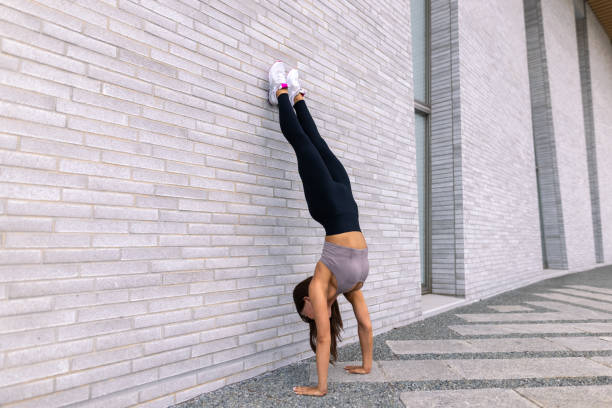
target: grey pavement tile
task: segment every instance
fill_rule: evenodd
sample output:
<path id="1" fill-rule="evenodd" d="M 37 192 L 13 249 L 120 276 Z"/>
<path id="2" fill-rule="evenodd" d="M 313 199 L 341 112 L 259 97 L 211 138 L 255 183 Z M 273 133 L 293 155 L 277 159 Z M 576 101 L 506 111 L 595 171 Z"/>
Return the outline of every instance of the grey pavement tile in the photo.
<path id="1" fill-rule="evenodd" d="M 416 381 L 439 380 L 444 380 L 461 379 L 460 374 L 449 367 L 446 360 L 397 360 L 393 361 L 378 361 L 384 374 L 386 381 Z"/>
<path id="2" fill-rule="evenodd" d="M 612 303 L 603 302 L 599 301 L 582 298 L 575 296 L 566 295 L 559 293 L 534 293 L 534 295 L 539 296 L 546 298 L 580 305 L 590 307 L 592 308 L 609 312 L 612 312 Z"/>
<path id="3" fill-rule="evenodd" d="M 565 348 L 561 346 L 551 342 L 545 338 L 539 337 L 519 337 L 517 338 L 505 338 L 483 339 L 468 339 L 467 341 L 473 345 L 476 351 L 481 352 L 490 352 L 494 353 L 505 352 L 547 351 L 556 351 L 565 350 Z"/>
<path id="4" fill-rule="evenodd" d="M 487 307 L 495 310 L 499 312 L 518 312 L 529 311 L 534 310 L 528 307 L 519 305 L 492 305 Z"/>
<path id="5" fill-rule="evenodd" d="M 527 358 L 507 359 L 443 360 L 465 378 L 474 379 L 501 379 L 534 378 L 574 377 L 597 376 L 612 376 L 612 368 L 604 366 L 583 357 L 560 357 L 556 358 Z"/>
<path id="6" fill-rule="evenodd" d="M 603 338 L 599 338 L 594 336 L 578 336 L 566 337 L 560 336 L 558 337 L 549 337 L 548 340 L 559 345 L 575 351 L 589 351 L 608 350 L 612 350 L 612 341 L 607 341 Z"/>
<path id="7" fill-rule="evenodd" d="M 535 333 L 582 333 L 587 330 L 577 328 L 574 323 L 561 324 L 551 323 L 533 323 L 529 324 L 488 324 L 466 325 L 449 325 L 448 327 L 452 330 L 462 335 L 476 335 L 499 334 L 526 333 L 526 334 Z"/>
<path id="8" fill-rule="evenodd" d="M 499 321 L 497 322 L 510 321 L 541 321 L 564 320 L 570 320 L 583 319 L 577 315 L 571 315 L 567 313 L 559 312 L 544 312 L 542 313 L 535 312 L 531 313 L 483 313 L 461 314 L 457 314 L 455 315 L 469 322 L 492 322 Z"/>
<path id="9" fill-rule="evenodd" d="M 403 360 L 379 361 L 374 364 L 371 373 L 365 375 L 349 374 L 341 367 L 345 365 L 356 365 L 360 362 L 341 362 L 335 367 L 330 367 L 328 371 L 328 382 L 372 382 L 423 381 L 433 380 L 488 379 L 545 378 L 565 377 L 612 376 L 612 368 L 605 365 L 603 361 L 592 361 L 583 357 L 558 357 L 554 358 L 523 358 L 501 359 L 460 359 L 438 360 Z M 310 363 L 310 383 L 316 383 L 317 379 L 315 363 Z"/>
<path id="10" fill-rule="evenodd" d="M 348 365 L 361 365 L 362 361 L 342 361 L 336 363 L 334 367 L 329 363 L 328 370 L 328 382 L 339 382 L 343 383 L 348 382 L 383 382 L 388 381 L 385 377 L 377 361 L 374 361 L 370 373 L 366 374 L 355 374 L 349 373 L 343 368 Z M 311 384 L 316 384 L 318 379 L 316 363 L 309 363 L 309 379 Z"/>
<path id="11" fill-rule="evenodd" d="M 584 331 L 590 333 L 608 333 L 612 332 L 612 323 L 598 322 L 590 322 L 588 323 L 572 323 L 576 328 Z"/>
<path id="12" fill-rule="evenodd" d="M 578 306 L 556 301 L 528 301 L 524 302 L 535 306 L 551 309 L 565 313 L 569 316 L 578 316 L 582 319 L 612 319 L 612 313 L 608 313 L 601 311 L 597 311 L 590 309 Z"/>
<path id="13" fill-rule="evenodd" d="M 360 361 L 337 362 L 336 367 L 329 366 L 328 373 L 328 382 L 344 383 L 351 382 L 382 382 L 405 381 L 418 381 L 448 379 L 461 379 L 460 375 L 456 372 L 452 370 L 441 360 L 397 360 L 393 361 L 378 361 L 374 363 L 370 374 L 351 374 L 346 372 L 343 367 L 346 365 L 361 365 Z M 309 379 L 311 384 L 316 384 L 317 380 L 316 363 L 310 363 L 309 368 Z"/>
<path id="14" fill-rule="evenodd" d="M 591 356 L 590 359 L 601 364 L 605 365 L 609 367 L 612 367 L 612 356 Z"/>
<path id="15" fill-rule="evenodd" d="M 390 341 L 386 342 L 395 354 L 417 354 L 430 353 L 434 354 L 455 353 L 479 353 L 488 352 L 492 353 L 509 352 L 542 351 L 561 351 L 569 349 L 560 344 L 553 342 L 549 339 L 538 337 L 518 337 L 514 338 L 472 339 L 454 339 L 420 340 Z"/>
<path id="16" fill-rule="evenodd" d="M 515 388 L 517 392 L 546 408 L 608 408 L 612 407 L 612 385 L 593 385 L 589 386 L 575 386 L 553 387 L 527 387 Z"/>
<path id="17" fill-rule="evenodd" d="M 594 292 L 602 293 L 607 294 L 611 294 L 612 296 L 612 289 L 600 287 L 596 287 L 585 285 L 565 285 L 564 287 L 579 289 Z"/>
<path id="18" fill-rule="evenodd" d="M 435 339 L 431 340 L 399 340 L 395 341 L 391 340 L 386 341 L 386 343 L 391 349 L 394 354 L 412 354 L 435 353 L 441 354 L 444 353 L 454 353 L 473 352 L 475 351 L 474 346 L 465 340 L 457 339 Z"/>
<path id="19" fill-rule="evenodd" d="M 550 291 L 561 293 L 564 293 L 570 295 L 578 296 L 601 301 L 608 302 L 608 303 L 612 302 L 612 295 L 591 292 L 577 289 L 565 288 L 554 288 Z"/>
<path id="20" fill-rule="evenodd" d="M 496 388 L 488 388 L 484 389 L 468 389 L 404 392 L 399 395 L 402 402 L 406 407 L 415 408 L 489 408 L 493 407 L 500 408 L 534 408 L 539 406 L 522 397 L 512 389 Z"/>

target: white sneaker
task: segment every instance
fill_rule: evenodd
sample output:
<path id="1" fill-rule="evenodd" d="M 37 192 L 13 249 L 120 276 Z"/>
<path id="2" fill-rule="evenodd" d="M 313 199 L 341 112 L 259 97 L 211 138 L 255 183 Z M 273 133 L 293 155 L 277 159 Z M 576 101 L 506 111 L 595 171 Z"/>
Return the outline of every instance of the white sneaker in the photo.
<path id="1" fill-rule="evenodd" d="M 306 91 L 302 88 L 301 88 L 298 77 L 298 72 L 295 68 L 290 70 L 286 77 L 288 86 L 288 90 L 289 98 L 292 104 L 296 95 L 300 93 L 305 96 Z"/>
<path id="2" fill-rule="evenodd" d="M 276 61 L 271 67 L 269 71 L 269 102 L 274 105 L 278 104 L 276 93 L 277 90 L 283 88 L 287 88 L 287 82 L 285 73 L 285 69 L 284 65 L 282 61 Z"/>

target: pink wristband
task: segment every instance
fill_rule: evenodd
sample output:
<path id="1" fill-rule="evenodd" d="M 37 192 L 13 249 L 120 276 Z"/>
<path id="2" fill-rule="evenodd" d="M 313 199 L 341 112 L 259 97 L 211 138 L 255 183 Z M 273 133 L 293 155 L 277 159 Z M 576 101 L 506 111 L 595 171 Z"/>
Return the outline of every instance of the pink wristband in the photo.
<path id="1" fill-rule="evenodd" d="M 281 83 L 281 88 L 283 89 L 288 88 L 288 85 L 285 83 Z"/>

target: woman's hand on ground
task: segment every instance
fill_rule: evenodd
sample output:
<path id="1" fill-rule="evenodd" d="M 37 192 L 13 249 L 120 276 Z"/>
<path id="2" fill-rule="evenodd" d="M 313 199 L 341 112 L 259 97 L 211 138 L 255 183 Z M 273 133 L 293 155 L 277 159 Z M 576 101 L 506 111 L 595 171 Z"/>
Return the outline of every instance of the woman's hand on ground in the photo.
<path id="1" fill-rule="evenodd" d="M 323 391 L 319 390 L 317 387 L 301 386 L 295 386 L 297 387 L 293 387 L 294 392 L 299 395 L 323 396 L 327 393 L 327 390 Z"/>
<path id="2" fill-rule="evenodd" d="M 370 373 L 370 369 L 367 369 L 362 366 L 345 366 L 344 369 L 353 374 L 366 374 Z"/>

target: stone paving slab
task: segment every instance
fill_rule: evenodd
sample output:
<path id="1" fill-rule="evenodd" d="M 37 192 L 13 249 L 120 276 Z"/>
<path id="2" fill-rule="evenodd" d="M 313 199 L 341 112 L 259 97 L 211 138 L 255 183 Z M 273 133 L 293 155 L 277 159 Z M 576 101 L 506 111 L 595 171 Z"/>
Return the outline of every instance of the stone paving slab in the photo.
<path id="1" fill-rule="evenodd" d="M 517 392 L 546 408 L 608 408 L 612 407 L 612 385 L 595 385 L 591 386 L 576 386 L 554 387 L 526 387 L 516 388 Z"/>
<path id="2" fill-rule="evenodd" d="M 351 374 L 346 372 L 343 366 L 350 365 L 361 365 L 361 361 L 338 362 L 335 367 L 330 364 L 328 370 L 328 382 L 378 382 L 401 381 L 422 381 L 444 379 L 456 379 L 460 378 L 458 373 L 450 370 L 447 364 L 440 360 L 394 360 L 392 361 L 374 361 L 371 372 L 367 374 Z M 316 383 L 318 378 L 316 368 L 316 363 L 310 363 L 309 368 L 309 379 L 311 383 Z"/>
<path id="3" fill-rule="evenodd" d="M 559 333 L 612 333 L 612 323 L 594 323 L 596 322 L 582 323 L 551 323 L 511 324 L 488 324 L 466 325 L 448 325 L 450 329 L 462 335 L 477 335 L 500 334 L 510 334 Z"/>
<path id="4" fill-rule="evenodd" d="M 462 378 L 459 372 L 452 369 L 447 362 L 450 360 L 394 360 L 390 361 L 379 361 L 382 370 L 387 381 L 420 381 L 443 380 L 454 380 Z"/>
<path id="5" fill-rule="evenodd" d="M 612 408 L 612 385 L 597 385 L 592 386 L 540 387 L 522 387 L 514 389 L 496 388 L 425 391 L 404 392 L 400 394 L 400 400 L 406 407 L 415 408 L 488 408 L 492 407 L 501 408 L 533 408 L 538 407 L 553 408 Z"/>
<path id="6" fill-rule="evenodd" d="M 590 322 L 588 323 L 572 323 L 576 328 L 584 331 L 590 333 L 608 333 L 612 332 L 612 323 L 598 322 Z"/>
<path id="7" fill-rule="evenodd" d="M 609 312 L 612 312 L 612 303 L 603 302 L 581 298 L 575 296 L 571 296 L 558 293 L 536 293 L 533 295 L 544 297 L 550 299 L 577 304 Z"/>
<path id="8" fill-rule="evenodd" d="M 562 351 L 570 350 L 575 351 L 601 351 L 612 350 L 612 337 L 580 336 L 558 336 L 556 337 L 526 337 L 482 339 L 457 339 L 386 341 L 394 354 L 402 355 L 421 354 L 477 353 L 528 352 L 526 351 L 537 352 Z"/>
<path id="9" fill-rule="evenodd" d="M 463 325 L 448 325 L 449 328 L 461 335 L 477 335 L 500 334 L 508 334 L 523 333 L 527 334 L 540 333 L 583 333 L 584 331 L 577 328 L 572 324 L 538 323 L 533 323 L 531 324 L 493 324 Z"/>
<path id="10" fill-rule="evenodd" d="M 496 388 L 480 389 L 443 390 L 406 392 L 400 394 L 400 400 L 406 407 L 415 408 L 494 408 L 535 408 L 539 406 L 526 399 L 512 389 Z"/>
<path id="11" fill-rule="evenodd" d="M 565 288 L 557 288 L 555 289 L 551 289 L 552 292 L 562 293 L 570 295 L 579 296 L 602 301 L 610 303 L 612 302 L 612 295 L 591 292 L 577 289 Z"/>
<path id="12" fill-rule="evenodd" d="M 612 319 L 612 313 L 608 313 L 594 310 L 578 306 L 556 301 L 528 301 L 524 303 L 527 303 L 536 306 L 550 309 L 558 311 L 567 313 L 569 315 L 578 315 L 582 319 L 586 320 L 591 319 Z"/>
<path id="13" fill-rule="evenodd" d="M 451 380 L 472 379 L 476 380 L 493 379 L 547 378 L 566 377 L 612 376 L 612 368 L 600 362 L 595 361 L 582 357 L 556 357 L 554 358 L 529 358 L 495 359 L 402 360 L 382 361 L 375 361 L 371 373 L 363 375 L 345 373 L 343 366 L 348 365 L 359 365 L 360 361 L 340 362 L 334 367 L 330 365 L 328 372 L 328 382 L 370 382 L 403 381 Z M 309 363 L 309 378 L 311 383 L 317 383 L 316 363 Z"/>
<path id="14" fill-rule="evenodd" d="M 564 287 L 579 289 L 580 289 L 593 292 L 597 292 L 607 294 L 612 294 L 612 289 L 605 288 L 595 287 L 584 285 L 565 285 Z"/>
<path id="15" fill-rule="evenodd" d="M 383 382 L 387 381 L 381 368 L 378 361 L 374 361 L 370 373 L 366 374 L 350 374 L 343 368 L 348 365 L 361 365 L 363 361 L 343 361 L 335 363 L 335 366 L 329 364 L 328 369 L 328 382 L 340 382 L 344 383 L 349 382 Z M 311 384 L 317 384 L 318 379 L 316 363 L 310 363 L 308 367 L 309 373 L 309 380 Z"/>
<path id="16" fill-rule="evenodd" d="M 390 348 L 394 354 L 406 355 L 407 354 L 417 354 L 434 353 L 438 354 L 449 353 L 454 353 L 475 352 L 474 345 L 470 344 L 468 341 L 459 339 L 435 339 L 433 340 L 387 340 L 386 343 Z"/>
<path id="17" fill-rule="evenodd" d="M 612 367 L 612 356 L 591 356 L 590 359 L 597 362 L 601 364 L 603 364 L 609 367 Z"/>
<path id="18" fill-rule="evenodd" d="M 560 312 L 535 312 L 531 313 L 482 313 L 460 314 L 455 315 L 469 322 L 492 322 L 497 321 L 501 322 L 506 321 L 542 321 L 565 320 L 573 320 L 582 319 L 582 316 L 576 314 L 572 314 Z"/>
<path id="19" fill-rule="evenodd" d="M 583 357 L 559 357 L 557 358 L 530 358 L 508 359 L 484 359 L 472 360 L 466 359 L 444 360 L 452 369 L 460 373 L 462 378 L 475 379 L 500 379 L 533 378 L 573 377 L 596 376 L 612 376 L 612 367 L 608 367 Z"/>
<path id="20" fill-rule="evenodd" d="M 433 353 L 437 354 L 450 353 L 481 353 L 486 352 L 497 353 L 501 352 L 550 351 L 564 351 L 570 349 L 559 342 L 555 341 L 555 338 L 531 337 L 520 337 L 514 338 L 474 339 L 458 340 L 454 339 L 442 340 L 424 340 L 390 341 L 386 342 L 395 354 L 414 354 Z M 604 348 L 599 344 L 600 349 L 608 349 L 612 350 L 612 342 L 607 342 L 600 340 L 610 348 Z M 574 343 L 580 343 L 577 339 Z M 581 337 L 579 339 L 585 339 Z"/>
<path id="21" fill-rule="evenodd" d="M 593 351 L 612 350 L 612 338 L 608 337 L 611 341 L 607 341 L 606 338 L 602 338 L 593 336 L 576 336 L 568 337 L 561 336 L 555 337 L 546 338 L 550 341 L 574 351 Z"/>
<path id="22" fill-rule="evenodd" d="M 528 307 L 519 305 L 492 305 L 487 307 L 495 310 L 499 312 L 518 312 L 529 311 L 534 310 Z"/>

